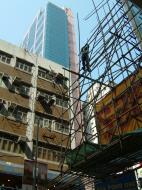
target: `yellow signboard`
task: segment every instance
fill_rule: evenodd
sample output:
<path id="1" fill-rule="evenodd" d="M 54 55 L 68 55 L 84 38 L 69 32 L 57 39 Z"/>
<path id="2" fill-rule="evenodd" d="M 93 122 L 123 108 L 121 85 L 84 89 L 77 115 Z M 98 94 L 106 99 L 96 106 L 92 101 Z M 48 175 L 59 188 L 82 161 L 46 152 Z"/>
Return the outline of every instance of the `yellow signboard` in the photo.
<path id="1" fill-rule="evenodd" d="M 126 133 L 134 131 L 140 128 L 142 128 L 142 70 L 139 70 L 139 72 L 135 73 L 126 79 L 118 85 L 96 104 L 96 112 L 97 116 L 96 118 L 98 126 L 99 135 L 99 139 L 101 144 L 107 144 L 111 142 L 120 135 L 126 134 Z"/>

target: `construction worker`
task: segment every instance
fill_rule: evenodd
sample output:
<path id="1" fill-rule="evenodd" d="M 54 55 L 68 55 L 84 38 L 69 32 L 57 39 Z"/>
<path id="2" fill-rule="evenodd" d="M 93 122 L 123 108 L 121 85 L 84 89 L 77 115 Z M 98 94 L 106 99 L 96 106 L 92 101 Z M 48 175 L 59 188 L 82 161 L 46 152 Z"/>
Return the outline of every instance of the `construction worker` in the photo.
<path id="1" fill-rule="evenodd" d="M 81 49 L 81 56 L 83 68 L 84 72 L 87 67 L 87 69 L 88 73 L 90 71 L 89 60 L 90 62 L 89 57 L 89 46 L 87 42 L 85 45 L 85 47 L 84 45 Z"/>

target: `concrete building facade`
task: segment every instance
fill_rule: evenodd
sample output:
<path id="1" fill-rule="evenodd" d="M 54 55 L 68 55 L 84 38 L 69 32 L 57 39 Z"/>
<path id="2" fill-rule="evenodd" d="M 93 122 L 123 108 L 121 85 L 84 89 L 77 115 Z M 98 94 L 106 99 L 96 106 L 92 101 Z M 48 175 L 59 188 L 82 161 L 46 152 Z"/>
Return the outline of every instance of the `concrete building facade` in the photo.
<path id="1" fill-rule="evenodd" d="M 44 59 L 28 52 L 24 49 L 19 48 L 4 41 L 0 41 L 0 135 L 0 186 L 19 187 L 19 189 L 32 189 L 34 184 L 45 190 L 47 181 L 57 176 L 60 172 L 59 164 L 62 156 L 62 152 L 67 147 L 71 147 L 68 143 L 69 131 L 69 123 L 70 113 L 67 111 L 69 98 L 68 97 L 68 80 L 69 76 L 68 73 L 64 73 L 61 65 L 49 60 Z M 67 169 L 67 165 L 63 164 L 63 169 Z M 37 171 L 33 174 L 35 167 Z M 34 174 L 37 176 L 35 181 Z M 50 68 L 50 67 L 52 67 L 52 72 Z"/>
<path id="2" fill-rule="evenodd" d="M 98 144 L 99 140 L 97 128 L 97 120 L 96 116 L 95 107 L 96 102 L 102 99 L 110 90 L 110 88 L 106 86 L 102 85 L 101 84 L 101 87 L 99 83 L 97 83 L 93 85 L 88 92 L 86 100 L 86 103 L 84 103 L 84 125 L 86 137 L 86 140 L 91 142 L 94 143 Z M 100 91 L 96 99 L 95 97 L 99 91 Z"/>

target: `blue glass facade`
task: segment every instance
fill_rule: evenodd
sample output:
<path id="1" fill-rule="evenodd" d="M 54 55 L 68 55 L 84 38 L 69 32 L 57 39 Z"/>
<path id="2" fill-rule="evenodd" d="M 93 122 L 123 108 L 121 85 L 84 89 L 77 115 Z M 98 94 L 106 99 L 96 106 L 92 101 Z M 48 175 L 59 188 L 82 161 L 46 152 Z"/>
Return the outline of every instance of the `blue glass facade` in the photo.
<path id="1" fill-rule="evenodd" d="M 28 47 L 29 50 L 32 48 L 35 40 L 35 35 L 36 27 L 36 23 L 35 20 L 31 27 L 29 34 Z"/>
<path id="2" fill-rule="evenodd" d="M 45 57 L 66 67 L 70 66 L 69 65 L 69 58 L 68 39 L 68 35 L 67 22 L 67 18 L 66 14 L 64 10 L 50 3 L 49 2 L 47 6 L 46 17 L 47 18 L 46 21 L 45 42 L 44 53 L 44 57 Z"/>
<path id="3" fill-rule="evenodd" d="M 33 23 L 30 29 L 23 42 L 23 47 L 27 49 L 31 52 L 36 53 L 39 55 L 43 56 L 43 57 L 62 65 L 65 67 L 69 67 L 69 57 L 68 36 L 68 25 L 67 16 L 64 9 L 60 8 L 55 5 L 51 3 L 48 3 L 44 11 L 41 11 L 36 18 Z"/>
<path id="4" fill-rule="evenodd" d="M 127 1 L 129 2 L 129 6 L 132 6 L 131 10 L 134 18 L 135 18 L 135 22 L 137 26 L 139 31 L 141 34 L 142 36 L 142 11 L 140 7 L 137 7 L 139 6 L 131 2 L 131 0 Z"/>

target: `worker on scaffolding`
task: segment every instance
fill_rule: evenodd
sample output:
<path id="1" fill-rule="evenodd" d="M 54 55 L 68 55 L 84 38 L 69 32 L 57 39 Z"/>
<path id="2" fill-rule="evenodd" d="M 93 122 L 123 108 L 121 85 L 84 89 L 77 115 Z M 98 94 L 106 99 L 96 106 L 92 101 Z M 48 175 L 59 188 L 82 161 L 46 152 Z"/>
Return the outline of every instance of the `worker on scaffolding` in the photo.
<path id="1" fill-rule="evenodd" d="M 86 69 L 87 68 L 88 73 L 90 71 L 89 60 L 90 62 L 89 55 L 89 44 L 87 43 L 86 42 L 85 47 L 84 45 L 81 49 L 81 56 L 83 68 L 84 72 Z"/>

